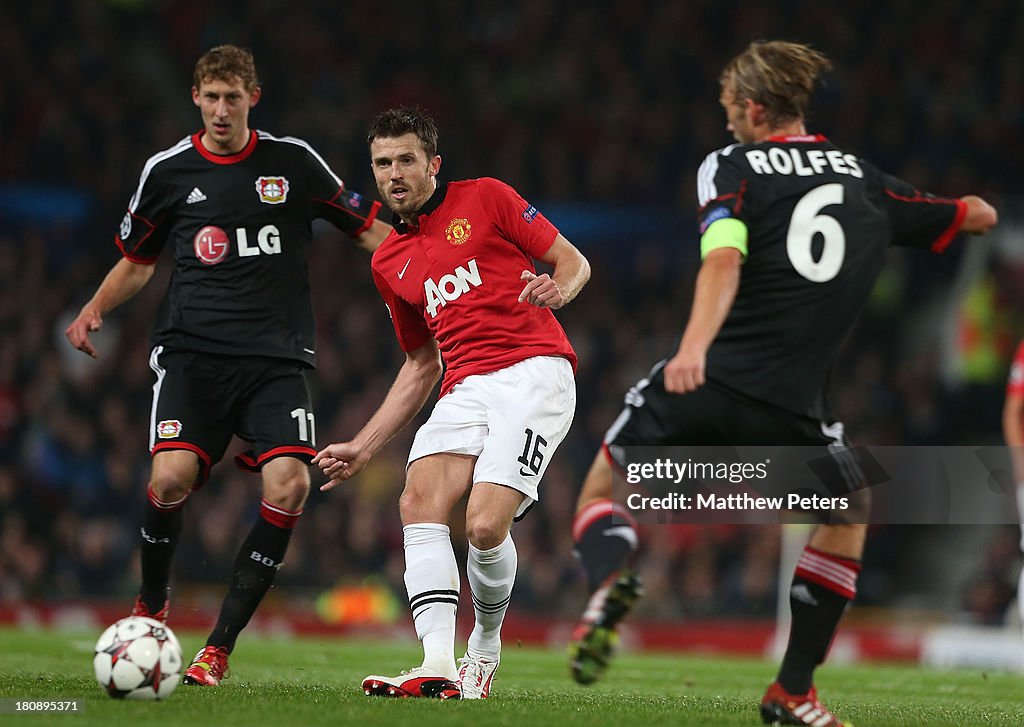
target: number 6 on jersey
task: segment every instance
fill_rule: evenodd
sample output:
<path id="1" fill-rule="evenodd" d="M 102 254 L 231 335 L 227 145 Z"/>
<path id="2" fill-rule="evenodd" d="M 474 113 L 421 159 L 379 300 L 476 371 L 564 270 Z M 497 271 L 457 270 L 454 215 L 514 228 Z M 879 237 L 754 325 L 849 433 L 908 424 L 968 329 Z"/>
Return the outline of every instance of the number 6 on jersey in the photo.
<path id="1" fill-rule="evenodd" d="M 844 197 L 844 187 L 837 182 L 819 186 L 806 193 L 794 207 L 786 239 L 788 256 L 795 270 L 802 276 L 812 282 L 823 283 L 835 277 L 841 269 L 845 254 L 846 239 L 843 227 L 834 217 L 821 213 L 822 209 L 828 206 L 842 204 Z M 814 238 L 820 232 L 823 242 L 820 258 L 815 262 L 812 250 Z"/>

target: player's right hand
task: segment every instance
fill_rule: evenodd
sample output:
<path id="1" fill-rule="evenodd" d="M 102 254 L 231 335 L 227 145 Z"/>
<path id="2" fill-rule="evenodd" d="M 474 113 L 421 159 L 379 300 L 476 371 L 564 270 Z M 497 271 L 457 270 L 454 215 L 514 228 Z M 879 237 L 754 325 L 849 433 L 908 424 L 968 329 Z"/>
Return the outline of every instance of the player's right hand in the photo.
<path id="1" fill-rule="evenodd" d="M 92 309 L 83 309 L 72 323 L 66 328 L 65 334 L 71 345 L 94 358 L 98 358 L 98 353 L 94 348 L 89 338 L 89 333 L 100 330 L 102 323 L 102 319 L 99 313 Z"/>
<path id="2" fill-rule="evenodd" d="M 320 468 L 329 481 L 321 486 L 320 490 L 326 492 L 357 474 L 365 465 L 369 458 L 362 448 L 352 442 L 343 442 L 329 445 L 316 454 L 311 462 Z"/>

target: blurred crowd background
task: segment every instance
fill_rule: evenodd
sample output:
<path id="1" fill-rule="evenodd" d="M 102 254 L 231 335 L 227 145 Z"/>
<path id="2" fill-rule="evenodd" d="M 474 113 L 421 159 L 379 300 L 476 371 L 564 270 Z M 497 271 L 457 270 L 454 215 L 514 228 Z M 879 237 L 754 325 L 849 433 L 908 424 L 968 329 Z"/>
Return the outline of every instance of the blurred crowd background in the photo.
<path id="1" fill-rule="evenodd" d="M 0 600 L 132 598 L 137 582 L 138 525 L 148 472 L 147 429 L 152 380 L 147 364 L 150 327 L 170 269 L 165 256 L 147 289 L 108 318 L 96 341 L 102 357 L 96 362 L 69 347 L 62 332 L 118 257 L 113 237 L 146 158 L 201 127 L 189 94 L 193 62 L 207 48 L 227 41 L 253 48 L 265 95 L 250 117 L 254 127 L 311 141 L 350 187 L 375 194 L 366 156 L 365 128 L 375 112 L 397 104 L 420 104 L 434 113 L 441 129 L 442 177 L 502 177 L 549 216 L 593 261 L 593 279 L 575 303 L 558 313 L 580 355 L 577 421 L 548 471 L 539 506 L 514 531 L 521 558 L 514 609 L 576 614 L 586 594 L 569 537 L 575 498 L 584 474 L 629 385 L 674 348 L 687 316 L 698 258 L 695 174 L 705 154 L 731 142 L 717 98 L 720 67 L 755 38 L 783 38 L 813 43 L 836 63 L 813 105 L 809 127 L 922 188 L 949 196 L 978 192 L 999 206 L 1004 224 L 991 240 L 958 242 L 944 256 L 895 252 L 833 375 L 835 409 L 856 442 L 866 444 L 998 444 L 1002 393 L 1013 347 L 1023 331 L 1024 265 L 1017 225 L 1019 161 L 1024 155 L 1024 5 L 1008 0 L 920 3 L 718 2 L 469 2 L 224 2 L 132 0 L 63 3 L 44 1 L 0 6 L 0 372 Z M 874 527 L 857 601 L 864 606 L 906 606 L 985 623 L 1001 623 L 1015 594 L 1018 559 L 1016 527 Z M 367 256 L 327 225 L 318 231 L 311 264 L 319 329 L 319 368 L 313 375 L 319 444 L 350 437 L 380 403 L 402 358 L 369 274 Z M 374 581 L 403 600 L 401 531 L 396 512 L 411 426 L 353 482 L 328 494 L 313 491 L 277 584 L 277 595 L 309 602 L 328 589 Z M 648 616 L 774 615 L 778 583 L 778 527 L 648 527 L 643 568 L 652 596 L 642 604 Z M 208 484 L 191 498 L 176 570 L 179 593 L 222 583 L 258 505 L 259 478 L 239 472 L 226 457 Z"/>

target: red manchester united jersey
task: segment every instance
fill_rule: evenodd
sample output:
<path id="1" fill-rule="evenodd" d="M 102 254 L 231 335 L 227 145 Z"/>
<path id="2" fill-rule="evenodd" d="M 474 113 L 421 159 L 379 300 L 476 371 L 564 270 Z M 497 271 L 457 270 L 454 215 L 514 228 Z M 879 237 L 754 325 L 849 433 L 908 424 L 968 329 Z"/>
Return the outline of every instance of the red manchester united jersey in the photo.
<path id="1" fill-rule="evenodd" d="M 554 226 L 511 187 L 495 179 L 485 178 L 440 184 L 419 213 L 418 226 L 407 226 L 396 219 L 396 228 L 372 256 L 373 278 L 389 309 L 399 343 L 404 351 L 416 350 L 432 338 L 437 340 L 446 368 L 441 390 L 441 397 L 466 376 L 496 371 L 533 356 L 562 356 L 576 366 L 576 356 L 564 332 L 551 310 L 517 300 L 525 284 L 521 279 L 522 270 L 535 271 L 533 259 L 543 257 L 558 235 Z"/>
<path id="2" fill-rule="evenodd" d="M 1007 384 L 1007 395 L 1013 395 L 1024 396 L 1024 340 L 1018 346 L 1011 368 Z"/>

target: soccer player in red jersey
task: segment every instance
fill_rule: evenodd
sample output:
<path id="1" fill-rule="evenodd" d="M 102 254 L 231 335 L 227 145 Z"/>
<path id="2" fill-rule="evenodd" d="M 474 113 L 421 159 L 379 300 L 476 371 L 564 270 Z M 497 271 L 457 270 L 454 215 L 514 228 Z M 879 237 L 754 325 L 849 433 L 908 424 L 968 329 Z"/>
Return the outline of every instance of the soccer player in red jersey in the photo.
<path id="1" fill-rule="evenodd" d="M 409 454 L 406 483 L 400 501 L 406 560 L 405 580 L 416 630 L 425 651 L 422 665 L 396 677 L 370 675 L 362 682 L 366 694 L 393 697 L 487 698 L 501 654 L 500 627 L 509 603 L 518 561 L 509 527 L 539 498 L 538 486 L 552 455 L 568 431 L 575 411 L 575 353 L 552 312 L 574 299 L 590 276 L 587 259 L 536 209 L 507 184 L 488 178 L 440 183 L 436 125 L 421 109 L 392 109 L 378 115 L 367 134 L 372 167 L 381 196 L 395 214 L 395 228 L 371 259 L 374 280 L 391 314 L 393 325 L 406 359 L 380 409 L 351 441 L 327 446 L 314 458 L 330 481 L 320 489 L 327 490 L 358 473 L 375 453 L 421 409 L 445 365 L 439 398 L 427 422 L 418 431 Z M 467 571 L 476 619 L 465 656 L 455 665 L 454 642 L 460 578 L 447 524 L 454 505 L 469 492 L 465 523 L 469 541 Z M 535 274 L 534 258 L 554 267 L 552 274 Z"/>
<path id="2" fill-rule="evenodd" d="M 195 65 L 192 98 L 200 112 L 204 128 L 147 160 L 115 241 L 123 254 L 65 332 L 72 345 L 96 358 L 89 334 L 100 329 L 104 315 L 134 296 L 149 282 L 165 246 L 173 252 L 173 273 L 155 325 L 150 364 L 156 378 L 149 432 L 152 470 L 141 528 L 142 583 L 132 614 L 167 620 L 172 559 L 182 531 L 186 501 L 202 485 L 236 433 L 252 447 L 235 459 L 240 468 L 262 474 L 260 513 L 238 552 L 228 593 L 207 643 L 185 671 L 185 684 L 216 686 L 228 674 L 228 655 L 272 583 L 301 514 L 310 488 L 309 459 L 315 452 L 313 412 L 306 378 L 315 363 L 315 336 L 307 269 L 313 218 L 326 219 L 372 252 L 391 229 L 376 218 L 380 204 L 347 189 L 318 153 L 302 139 L 275 136 L 249 127 L 249 113 L 262 97 L 252 54 L 229 44 L 207 51 Z"/>
<path id="3" fill-rule="evenodd" d="M 842 341 L 865 304 L 892 244 L 941 252 L 958 232 L 985 233 L 997 223 L 997 212 L 980 197 L 942 198 L 921 192 L 806 129 L 804 119 L 816 78 L 831 65 L 823 55 L 805 45 L 777 41 L 754 43 L 727 64 L 721 76 L 720 103 L 736 143 L 708 155 L 698 172 L 701 265 L 690 316 L 676 351 L 629 391 L 623 412 L 608 431 L 580 494 L 572 535 L 594 591 L 574 638 L 572 668 L 578 682 L 593 682 L 606 667 L 617 626 L 638 595 L 638 585 L 628 566 L 637 539 L 628 512 L 612 498 L 613 468 L 631 445 L 752 445 L 813 446 L 837 466 L 851 454 L 842 424 L 832 416 L 827 395 L 829 373 Z M 788 646 L 776 679 L 762 699 L 761 716 L 767 723 L 833 726 L 841 724 L 817 698 L 812 674 L 825 657 L 846 606 L 854 598 L 867 526 L 866 516 L 859 521 L 817 526 L 797 565 L 789 596 L 793 617 Z M 851 491 L 863 484 L 852 469 L 848 471 Z"/>
<path id="4" fill-rule="evenodd" d="M 1018 346 L 1010 371 L 1007 384 L 1003 415 L 1003 429 L 1005 442 L 1010 450 L 1018 507 L 1019 520 L 1021 524 L 1021 550 L 1024 551 L 1024 340 Z M 1024 569 L 1022 569 L 1019 580 L 1017 601 L 1023 622 L 1024 620 Z"/>

